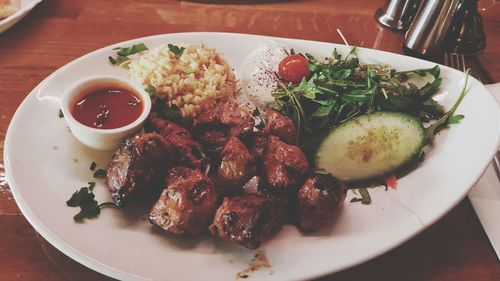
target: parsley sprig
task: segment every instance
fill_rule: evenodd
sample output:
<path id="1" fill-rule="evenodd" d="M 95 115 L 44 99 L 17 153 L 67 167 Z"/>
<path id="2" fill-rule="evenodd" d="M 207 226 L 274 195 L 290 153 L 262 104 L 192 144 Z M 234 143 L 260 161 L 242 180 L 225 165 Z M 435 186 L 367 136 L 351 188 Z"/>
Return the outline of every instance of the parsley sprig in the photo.
<path id="1" fill-rule="evenodd" d="M 171 44 L 169 44 L 167 45 L 170 51 L 176 55 L 176 57 L 180 58 L 182 55 L 185 49 L 185 47 L 181 47 Z"/>
<path id="2" fill-rule="evenodd" d="M 93 192 L 94 187 L 96 186 L 96 182 L 92 181 L 85 187 L 83 187 L 73 193 L 70 199 L 66 201 L 66 205 L 70 207 L 80 207 L 80 211 L 72 218 L 77 222 L 82 222 L 86 219 L 90 219 L 98 217 L 101 209 L 106 207 L 110 207 L 119 208 L 116 204 L 112 202 L 105 202 L 100 204 L 95 200 L 95 196 Z M 106 178 L 106 170 L 102 169 L 97 169 L 97 162 L 92 161 L 89 167 L 90 171 L 94 172 L 93 175 L 94 178 Z"/>
<path id="3" fill-rule="evenodd" d="M 113 50 L 117 50 L 116 53 L 116 57 L 109 56 L 108 58 L 110 63 L 113 65 L 121 66 L 123 63 L 130 60 L 129 56 L 143 51 L 148 50 L 148 49 L 145 44 L 141 43 L 137 44 L 135 44 L 130 47 L 123 48 L 119 47 L 113 49 Z"/>
<path id="4" fill-rule="evenodd" d="M 80 207 L 80 211 L 72 218 L 77 222 L 82 222 L 86 219 L 90 219 L 98 217 L 100 213 L 101 208 L 108 207 L 112 207 L 117 208 L 114 202 L 105 202 L 100 204 L 95 200 L 95 196 L 92 191 L 94 186 L 95 186 L 95 182 L 89 182 L 87 187 L 83 187 L 76 191 L 66 203 L 70 207 Z"/>

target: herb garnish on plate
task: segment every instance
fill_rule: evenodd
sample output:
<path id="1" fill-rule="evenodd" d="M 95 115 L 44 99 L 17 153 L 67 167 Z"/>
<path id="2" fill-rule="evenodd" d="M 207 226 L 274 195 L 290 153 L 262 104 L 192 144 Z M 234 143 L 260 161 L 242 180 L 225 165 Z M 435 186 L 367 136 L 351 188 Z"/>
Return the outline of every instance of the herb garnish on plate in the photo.
<path id="1" fill-rule="evenodd" d="M 119 47 L 113 49 L 113 50 L 117 50 L 116 55 L 116 57 L 112 57 L 110 56 L 108 57 L 109 61 L 112 65 L 122 66 L 123 62 L 127 62 L 130 60 L 129 56 L 143 51 L 148 50 L 148 49 L 145 44 L 141 43 L 137 44 L 135 44 L 130 47 L 123 48 Z"/>

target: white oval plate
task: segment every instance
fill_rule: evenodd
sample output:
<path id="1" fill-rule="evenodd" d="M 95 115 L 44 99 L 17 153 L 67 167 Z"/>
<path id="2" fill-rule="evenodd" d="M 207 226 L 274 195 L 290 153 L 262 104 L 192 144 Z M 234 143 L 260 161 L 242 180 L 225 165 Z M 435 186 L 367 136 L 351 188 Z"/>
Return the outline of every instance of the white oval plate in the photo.
<path id="1" fill-rule="evenodd" d="M 17 111 L 8 129 L 4 151 L 7 177 L 18 206 L 31 224 L 43 237 L 68 256 L 97 271 L 121 280 L 234 280 L 236 274 L 247 267 L 255 252 L 208 236 L 194 239 L 175 237 L 157 230 L 144 220 L 148 206 L 129 205 L 125 210 L 104 209 L 98 219 L 79 224 L 73 222 L 72 217 L 78 210 L 66 206 L 65 202 L 75 190 L 93 180 L 89 165 L 95 160 L 101 168 L 105 167 L 110 155 L 88 149 L 78 143 L 69 131 L 64 120 L 57 117 L 62 93 L 76 79 L 97 74 L 127 75 L 126 71 L 109 65 L 107 57 L 114 54 L 113 48 L 142 42 L 151 48 L 163 43 L 182 43 L 203 44 L 217 49 L 237 71 L 246 56 L 260 44 L 272 39 L 297 50 L 327 56 L 337 47 L 344 55 L 349 51 L 345 46 L 328 43 L 250 35 L 219 33 L 178 33 L 137 39 L 104 48 L 82 57 L 62 67 L 39 84 L 27 97 Z M 308 279 L 342 270 L 382 254 L 406 241 L 435 222 L 458 203 L 477 180 L 492 158 L 499 145 L 500 118 L 498 105 L 480 82 L 470 78 L 469 92 L 457 112 L 466 116 L 460 124 L 445 130 L 437 136 L 435 144 L 419 167 L 400 180 L 396 190 L 379 188 L 370 191 L 373 203 L 369 205 L 348 202 L 354 195 L 349 192 L 345 207 L 334 225 L 312 235 L 303 236 L 293 226 L 287 226 L 260 248 L 268 257 L 271 267 L 259 270 L 250 276 L 259 280 L 277 280 Z M 382 62 L 403 70 L 435 66 L 430 62 L 380 51 L 360 48 L 358 54 L 362 62 Z M 447 108 L 455 102 L 462 87 L 464 73 L 442 66 L 443 85 L 436 98 Z M 103 182 L 101 180 L 94 189 L 99 202 L 111 200 Z"/>
<path id="2" fill-rule="evenodd" d="M 0 21 L 0 33 L 1 33 L 13 26 L 29 13 L 36 5 L 42 1 L 43 0 L 21 0 L 20 3 L 20 9 L 10 16 L 1 20 Z"/>

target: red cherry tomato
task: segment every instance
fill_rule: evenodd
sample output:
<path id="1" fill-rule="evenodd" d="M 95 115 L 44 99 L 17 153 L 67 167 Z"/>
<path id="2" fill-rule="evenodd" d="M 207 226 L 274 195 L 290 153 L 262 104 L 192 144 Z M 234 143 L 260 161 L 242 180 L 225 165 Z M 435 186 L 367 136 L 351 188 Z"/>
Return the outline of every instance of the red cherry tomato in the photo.
<path id="1" fill-rule="evenodd" d="M 286 57 L 281 60 L 278 66 L 278 72 L 282 79 L 286 81 L 286 82 L 290 82 L 295 84 L 300 83 L 303 77 L 309 78 L 311 73 L 308 67 L 308 63 L 307 59 L 300 55 L 291 55 Z"/>

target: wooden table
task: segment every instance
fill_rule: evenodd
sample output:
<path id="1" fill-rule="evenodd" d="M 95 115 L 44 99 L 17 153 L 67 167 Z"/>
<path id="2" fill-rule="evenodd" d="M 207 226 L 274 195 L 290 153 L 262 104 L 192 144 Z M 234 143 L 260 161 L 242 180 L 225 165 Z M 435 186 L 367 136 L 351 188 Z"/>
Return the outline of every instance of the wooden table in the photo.
<path id="1" fill-rule="evenodd" d="M 198 31 L 212 31 L 235 32 L 299 38 L 342 43 L 335 29 L 340 28 L 350 44 L 400 53 L 403 35 L 379 27 L 374 20 L 374 9 L 383 5 L 383 0 L 363 0 L 245 1 L 184 2 L 152 0 L 134 1 L 112 0 L 107 1 L 89 0 L 45 0 L 17 25 L 0 35 L 0 153 L 3 153 L 3 143 L 8 125 L 16 109 L 28 93 L 47 76 L 63 65 L 89 52 L 116 42 L 149 35 L 175 32 Z M 469 202 L 466 198 L 440 221 L 410 241 L 382 256 L 363 264 L 322 279 L 330 280 L 500 280 L 500 264 Z M 6 184 L 0 184 L 0 280 L 104 280 L 109 279 L 92 271 L 66 257 L 37 235 L 18 209 Z M 476 62 L 489 82 L 500 82 L 500 2 L 483 14 L 485 28 L 488 38 L 486 51 L 477 58 Z"/>

